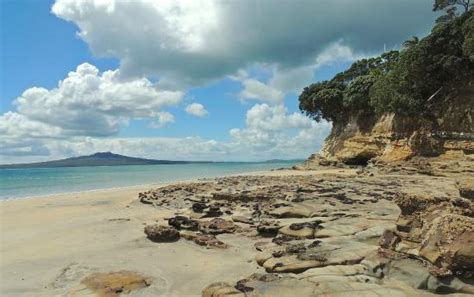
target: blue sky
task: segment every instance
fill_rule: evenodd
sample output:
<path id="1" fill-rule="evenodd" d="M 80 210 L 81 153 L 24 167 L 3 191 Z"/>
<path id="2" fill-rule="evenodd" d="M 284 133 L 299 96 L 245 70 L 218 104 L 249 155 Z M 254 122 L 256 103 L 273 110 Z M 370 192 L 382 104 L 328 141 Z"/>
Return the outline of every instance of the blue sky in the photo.
<path id="1" fill-rule="evenodd" d="M 304 158 L 318 149 L 331 128 L 329 123 L 317 124 L 299 113 L 297 97 L 302 88 L 312 82 L 331 78 L 334 74 L 345 69 L 357 58 L 381 53 L 384 45 L 391 49 L 413 35 L 421 36 L 427 33 L 435 18 L 430 11 L 430 0 L 416 4 L 403 0 L 399 2 L 364 0 L 356 7 L 352 7 L 344 0 L 325 5 L 323 1 L 297 1 L 289 7 L 286 2 L 251 1 L 232 2 L 216 1 L 148 1 L 118 2 L 111 0 L 93 1 L 1 0 L 1 106 L 0 131 L 4 136 L 0 143 L 0 163 L 39 161 L 109 150 L 135 156 L 174 159 L 257 160 L 276 158 Z"/>

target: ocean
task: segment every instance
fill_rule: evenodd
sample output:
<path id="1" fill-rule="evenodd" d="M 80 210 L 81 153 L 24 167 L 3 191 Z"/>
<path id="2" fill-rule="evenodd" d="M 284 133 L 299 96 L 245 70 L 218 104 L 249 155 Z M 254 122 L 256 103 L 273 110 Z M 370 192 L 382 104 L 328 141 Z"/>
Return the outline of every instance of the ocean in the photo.
<path id="1" fill-rule="evenodd" d="M 0 169 L 0 200 L 38 196 L 103 189 L 142 185 L 147 184 L 157 184 L 190 179 L 213 177 L 225 175 L 282 168 L 289 168 L 298 162 L 295 161 L 280 161 L 282 162 L 242 163 L 238 162 L 218 163 L 177 164 L 169 165 L 140 165 L 118 166 L 83 167 L 8 169 Z"/>

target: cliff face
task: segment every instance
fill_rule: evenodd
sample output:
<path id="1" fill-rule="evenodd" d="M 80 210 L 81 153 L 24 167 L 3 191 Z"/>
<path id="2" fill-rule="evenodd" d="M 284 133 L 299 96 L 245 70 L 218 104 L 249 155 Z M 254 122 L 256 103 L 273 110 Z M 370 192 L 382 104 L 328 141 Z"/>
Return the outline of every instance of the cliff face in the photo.
<path id="1" fill-rule="evenodd" d="M 385 114 L 378 118 L 353 115 L 344 123 L 334 123 L 333 128 L 318 156 L 311 159 L 342 162 L 348 164 L 366 164 L 369 160 L 390 163 L 407 160 L 415 156 L 430 157 L 446 154 L 455 155 L 474 154 L 474 84 L 470 83 L 468 87 L 452 95 L 439 98 L 434 97 L 430 100 L 432 105 L 433 115 L 432 119 L 411 118 L 390 114 Z"/>

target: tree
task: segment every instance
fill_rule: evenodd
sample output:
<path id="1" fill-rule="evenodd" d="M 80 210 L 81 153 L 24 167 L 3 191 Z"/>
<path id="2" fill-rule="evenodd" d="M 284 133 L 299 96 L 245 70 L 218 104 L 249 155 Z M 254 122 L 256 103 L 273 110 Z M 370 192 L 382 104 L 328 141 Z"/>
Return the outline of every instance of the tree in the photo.
<path id="1" fill-rule="evenodd" d="M 373 75 L 369 75 L 371 74 L 357 77 L 350 83 L 345 92 L 343 103 L 345 108 L 350 111 L 363 111 L 367 114 L 371 114 L 373 110 L 369 103 L 369 92 L 372 86 L 376 79 L 377 78 Z"/>
<path id="2" fill-rule="evenodd" d="M 338 74 L 331 80 L 313 84 L 305 89 L 300 96 L 300 110 L 311 116 L 318 121 L 322 119 L 340 123 L 353 116 L 357 117 L 374 114 L 379 115 L 389 112 L 401 115 L 421 117 L 432 119 L 434 111 L 433 106 L 433 93 L 437 99 L 455 93 L 473 79 L 472 70 L 474 66 L 474 9 L 447 21 L 436 24 L 429 35 L 421 39 L 415 37 L 405 42 L 405 47 L 401 52 L 395 51 L 387 52 L 377 57 L 360 60 L 352 64 L 350 68 Z"/>
<path id="3" fill-rule="evenodd" d="M 467 18 L 469 19 L 463 23 L 462 29 L 464 36 L 464 42 L 462 46 L 463 51 L 464 55 L 465 55 L 470 58 L 471 62 L 474 62 L 474 13 L 470 13 L 472 14 Z"/>
<path id="4" fill-rule="evenodd" d="M 449 13 L 455 13 L 457 6 L 461 6 L 464 8 L 464 12 L 467 12 L 473 5 L 470 0 L 435 0 L 433 7 L 433 11 L 445 10 Z"/>
<path id="5" fill-rule="evenodd" d="M 318 122 L 322 119 L 330 121 L 340 121 L 345 113 L 343 102 L 343 92 L 345 88 L 344 84 L 332 81 L 325 81 L 313 84 L 305 88 L 299 98 L 300 103 L 299 106 L 300 110 L 313 118 Z"/>
<path id="6" fill-rule="evenodd" d="M 418 44 L 419 40 L 419 39 L 417 36 L 413 36 L 411 39 L 407 40 L 404 42 L 403 43 L 403 47 L 406 49 L 410 48 Z"/>

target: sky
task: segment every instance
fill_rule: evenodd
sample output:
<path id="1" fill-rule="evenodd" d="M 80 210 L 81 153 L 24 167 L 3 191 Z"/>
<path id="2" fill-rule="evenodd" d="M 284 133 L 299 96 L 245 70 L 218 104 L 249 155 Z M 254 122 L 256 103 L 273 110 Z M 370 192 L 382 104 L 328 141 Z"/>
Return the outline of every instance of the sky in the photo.
<path id="1" fill-rule="evenodd" d="M 0 39 L 0 163 L 14 163 L 43 161 L 107 151 L 132 156 L 158 159 L 191 160 L 247 161 L 306 158 L 320 148 L 331 127 L 331 123 L 323 122 L 317 123 L 298 111 L 298 96 L 304 87 L 314 82 L 329 79 L 358 59 L 381 54 L 384 50 L 399 49 L 403 41 L 415 35 L 421 37 L 428 33 L 436 17 L 430 0 L 336 0 L 332 1 L 306 0 L 285 1 L 281 0 L 149 0 L 145 1 L 85 0 L 0 0 Z"/>

